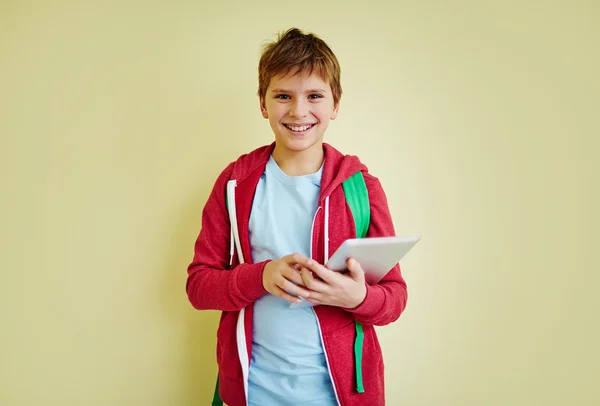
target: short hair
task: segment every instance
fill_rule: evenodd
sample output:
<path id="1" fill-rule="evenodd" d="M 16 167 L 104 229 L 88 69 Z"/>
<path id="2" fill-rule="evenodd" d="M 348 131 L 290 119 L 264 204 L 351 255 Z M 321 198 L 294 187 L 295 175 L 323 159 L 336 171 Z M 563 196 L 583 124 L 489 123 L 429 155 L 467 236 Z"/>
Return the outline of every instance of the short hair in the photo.
<path id="1" fill-rule="evenodd" d="M 297 28 L 291 28 L 283 33 L 279 33 L 277 41 L 271 42 L 264 46 L 258 67 L 259 79 L 258 96 L 263 100 L 266 96 L 266 92 L 272 78 L 276 76 L 284 76 L 290 73 L 294 74 L 305 73 L 311 74 L 315 71 L 323 80 L 328 82 L 331 88 L 335 106 L 341 98 L 342 92 L 340 80 L 340 65 L 335 55 L 328 45 L 317 36 L 311 33 L 306 34 Z"/>

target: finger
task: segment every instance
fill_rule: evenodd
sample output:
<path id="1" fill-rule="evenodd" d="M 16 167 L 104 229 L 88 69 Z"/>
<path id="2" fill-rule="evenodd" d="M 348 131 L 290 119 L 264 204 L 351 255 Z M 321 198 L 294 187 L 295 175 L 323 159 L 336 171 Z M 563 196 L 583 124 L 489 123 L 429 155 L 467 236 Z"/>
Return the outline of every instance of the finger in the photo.
<path id="1" fill-rule="evenodd" d="M 329 295 L 325 294 L 317 293 L 313 293 L 310 298 L 305 299 L 312 303 L 322 305 L 332 305 L 331 298 Z"/>
<path id="2" fill-rule="evenodd" d="M 299 253 L 294 253 L 281 258 L 290 265 L 301 264 L 303 265 L 310 259 L 305 256 Z"/>
<path id="3" fill-rule="evenodd" d="M 291 303 L 300 303 L 301 299 L 292 295 L 289 294 L 279 287 L 278 286 L 274 286 L 275 292 L 273 293 L 272 291 L 272 294 L 278 297 Z"/>
<path id="4" fill-rule="evenodd" d="M 352 258 L 349 258 L 347 262 L 347 267 L 350 272 L 350 276 L 353 280 L 358 281 L 364 281 L 364 271 L 361 266 L 359 262 Z"/>
<path id="5" fill-rule="evenodd" d="M 319 292 L 321 293 L 330 291 L 330 286 L 324 282 L 320 281 L 315 278 L 310 270 L 306 268 L 302 268 L 301 272 L 301 276 L 304 282 L 304 286 L 314 292 Z M 313 293 L 311 296 L 315 295 Z"/>
<path id="6" fill-rule="evenodd" d="M 328 284 L 332 284 L 339 280 L 340 275 L 337 272 L 329 270 L 329 269 L 315 261 L 309 259 L 304 266 L 314 272 L 315 274 Z"/>
<path id="7" fill-rule="evenodd" d="M 287 279 L 293 282 L 302 286 L 304 286 L 304 282 L 301 275 L 300 270 L 301 270 L 301 266 L 296 267 L 292 268 L 288 268 L 281 271 L 281 274 Z"/>
<path id="8" fill-rule="evenodd" d="M 310 292 L 308 290 L 304 289 L 301 287 L 296 285 L 288 280 L 282 277 L 278 284 L 276 285 L 280 288 L 293 295 L 305 297 L 306 298 L 310 296 Z"/>
<path id="9" fill-rule="evenodd" d="M 307 298 L 306 300 L 311 303 L 320 305 L 325 304 L 326 304 L 325 302 L 320 299 L 322 298 L 314 297 L 309 297 L 311 298 Z"/>

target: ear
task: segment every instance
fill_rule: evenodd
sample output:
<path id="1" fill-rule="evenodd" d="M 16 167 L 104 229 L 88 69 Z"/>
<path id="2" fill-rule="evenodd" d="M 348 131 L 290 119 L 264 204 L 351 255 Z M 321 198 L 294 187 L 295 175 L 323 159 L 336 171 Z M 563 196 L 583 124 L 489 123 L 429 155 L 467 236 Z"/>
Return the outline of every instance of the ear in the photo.
<path id="1" fill-rule="evenodd" d="M 268 113 L 266 108 L 266 104 L 264 98 L 260 98 L 260 108 L 262 116 L 266 119 L 268 119 Z"/>
<path id="2" fill-rule="evenodd" d="M 334 121 L 337 116 L 339 111 L 339 101 L 335 106 L 330 116 L 330 119 Z"/>

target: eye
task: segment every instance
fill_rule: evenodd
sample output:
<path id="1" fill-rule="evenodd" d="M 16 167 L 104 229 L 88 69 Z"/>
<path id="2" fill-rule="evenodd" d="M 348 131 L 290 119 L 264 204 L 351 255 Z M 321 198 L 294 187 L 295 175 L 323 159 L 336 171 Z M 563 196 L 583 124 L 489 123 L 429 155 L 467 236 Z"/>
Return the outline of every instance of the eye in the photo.
<path id="1" fill-rule="evenodd" d="M 325 97 L 321 94 L 310 94 L 309 97 L 309 99 L 319 99 Z"/>
<path id="2" fill-rule="evenodd" d="M 288 100 L 290 99 L 290 96 L 286 94 L 278 94 L 274 97 L 277 99 Z"/>

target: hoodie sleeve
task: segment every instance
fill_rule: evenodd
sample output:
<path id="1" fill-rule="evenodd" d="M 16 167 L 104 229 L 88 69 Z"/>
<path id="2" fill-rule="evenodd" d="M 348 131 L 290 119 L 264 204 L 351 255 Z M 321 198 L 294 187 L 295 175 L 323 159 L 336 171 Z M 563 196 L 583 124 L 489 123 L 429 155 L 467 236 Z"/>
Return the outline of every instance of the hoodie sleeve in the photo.
<path id="1" fill-rule="evenodd" d="M 363 324 L 382 326 L 393 322 L 397 320 L 406 307 L 407 299 L 407 288 L 398 264 L 375 285 L 367 285 L 367 293 L 363 302 L 357 308 L 345 310 L 353 313 L 354 319 Z M 368 230 L 367 237 L 374 237 L 395 236 L 395 232 L 385 193 L 379 180 L 365 172 L 365 179 L 368 191 L 371 208 L 371 222 Z"/>
<path id="2" fill-rule="evenodd" d="M 195 309 L 210 309 L 226 311 L 238 311 L 255 301 L 263 295 L 267 293 L 262 284 L 262 272 L 267 261 L 255 264 L 241 264 L 229 270 L 230 240 L 230 223 L 225 201 L 227 183 L 233 170 L 233 162 L 221 174 L 217 180 L 202 213 L 202 227 L 195 244 L 193 260 L 188 268 L 188 274 L 186 289 L 189 300 Z"/>

